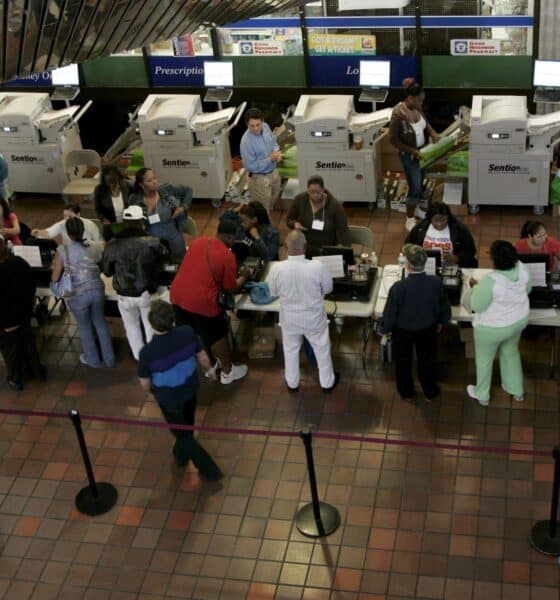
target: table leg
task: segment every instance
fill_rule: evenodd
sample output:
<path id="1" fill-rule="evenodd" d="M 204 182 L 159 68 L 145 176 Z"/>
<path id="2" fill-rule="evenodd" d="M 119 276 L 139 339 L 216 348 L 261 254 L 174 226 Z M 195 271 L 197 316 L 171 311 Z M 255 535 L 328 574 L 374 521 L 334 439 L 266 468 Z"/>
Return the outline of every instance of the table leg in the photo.
<path id="1" fill-rule="evenodd" d="M 362 360 L 363 368 L 365 371 L 366 365 L 366 353 L 371 331 L 374 327 L 375 320 L 370 317 L 364 319 L 362 334 Z"/>

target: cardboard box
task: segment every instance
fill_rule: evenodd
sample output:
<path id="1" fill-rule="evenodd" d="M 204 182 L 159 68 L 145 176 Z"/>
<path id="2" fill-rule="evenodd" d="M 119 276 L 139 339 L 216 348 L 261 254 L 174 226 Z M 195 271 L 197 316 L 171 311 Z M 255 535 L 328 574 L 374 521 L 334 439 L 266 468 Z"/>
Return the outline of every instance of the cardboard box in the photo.
<path id="1" fill-rule="evenodd" d="M 248 352 L 249 359 L 267 358 L 273 358 L 275 354 L 276 344 L 276 339 L 275 328 L 271 327 L 260 327 L 254 329 Z"/>

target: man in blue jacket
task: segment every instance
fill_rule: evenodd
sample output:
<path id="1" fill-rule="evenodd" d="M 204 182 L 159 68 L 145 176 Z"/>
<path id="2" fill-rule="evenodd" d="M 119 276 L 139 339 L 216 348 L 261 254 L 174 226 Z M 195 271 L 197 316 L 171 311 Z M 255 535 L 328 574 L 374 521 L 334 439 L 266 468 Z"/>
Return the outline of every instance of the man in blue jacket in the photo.
<path id="1" fill-rule="evenodd" d="M 437 335 L 444 325 L 448 323 L 451 317 L 451 311 L 447 294 L 439 277 L 425 274 L 425 267 L 427 256 L 424 248 L 413 244 L 406 244 L 403 250 L 406 260 L 405 271 L 406 277 L 391 287 L 383 314 L 380 331 L 384 335 L 392 338 L 397 390 L 404 400 L 414 401 L 415 393 L 412 375 L 412 366 L 413 350 L 416 349 L 419 379 L 426 399 L 430 400 L 439 395 L 439 388 L 436 382 L 436 347 Z"/>

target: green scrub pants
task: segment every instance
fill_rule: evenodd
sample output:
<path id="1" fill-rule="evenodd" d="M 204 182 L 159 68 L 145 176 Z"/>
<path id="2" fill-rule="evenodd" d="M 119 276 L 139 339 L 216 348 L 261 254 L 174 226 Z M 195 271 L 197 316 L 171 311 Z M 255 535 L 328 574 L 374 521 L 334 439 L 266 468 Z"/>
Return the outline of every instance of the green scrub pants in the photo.
<path id="1" fill-rule="evenodd" d="M 493 362 L 497 351 L 499 350 L 500 370 L 502 386 L 509 395 L 523 396 L 523 374 L 519 349 L 519 340 L 522 332 L 527 325 L 528 320 L 524 319 L 514 324 L 506 327 L 497 327 L 479 326 L 474 328 L 475 356 L 477 380 L 476 387 L 476 395 L 480 400 L 485 401 L 489 399 L 492 376 Z"/>

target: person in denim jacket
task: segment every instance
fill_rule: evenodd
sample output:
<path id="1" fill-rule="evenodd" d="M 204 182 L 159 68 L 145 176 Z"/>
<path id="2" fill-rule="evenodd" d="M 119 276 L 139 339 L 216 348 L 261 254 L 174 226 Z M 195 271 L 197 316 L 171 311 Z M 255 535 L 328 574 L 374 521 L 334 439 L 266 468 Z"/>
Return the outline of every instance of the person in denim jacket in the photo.
<path id="1" fill-rule="evenodd" d="M 263 204 L 257 201 L 252 201 L 247 204 L 228 210 L 221 215 L 220 221 L 228 220 L 234 223 L 236 227 L 236 241 L 245 243 L 249 248 L 249 254 L 260 258 L 265 261 L 269 261 L 278 260 L 279 246 L 280 242 L 278 229 L 272 225 L 267 211 Z"/>
<path id="2" fill-rule="evenodd" d="M 141 206 L 148 222 L 148 230 L 149 234 L 160 239 L 169 249 L 172 262 L 181 263 L 186 251 L 185 242 L 182 232 L 188 217 L 187 212 L 192 203 L 192 189 L 186 186 L 166 184 L 160 185 L 153 171 L 148 168 L 142 168 L 136 173 L 134 193 L 129 197 L 129 205 L 136 205 Z"/>

